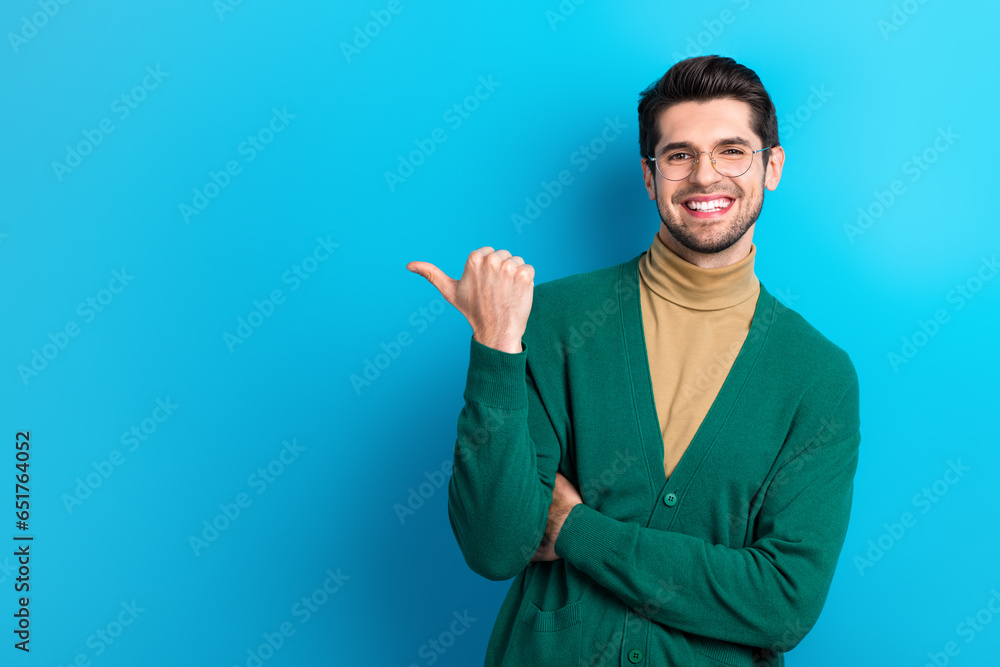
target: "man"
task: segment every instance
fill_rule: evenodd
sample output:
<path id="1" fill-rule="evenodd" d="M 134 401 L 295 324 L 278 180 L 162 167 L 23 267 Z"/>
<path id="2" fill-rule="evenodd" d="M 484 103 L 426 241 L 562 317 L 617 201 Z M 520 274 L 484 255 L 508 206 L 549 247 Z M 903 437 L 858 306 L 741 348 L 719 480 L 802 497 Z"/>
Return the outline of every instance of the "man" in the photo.
<path id="1" fill-rule="evenodd" d="M 470 254 L 458 282 L 425 261 L 406 266 L 428 279 L 472 324 L 470 362 L 449 489 L 448 515 L 463 556 L 474 571 L 495 581 L 515 577 L 496 620 L 484 663 L 488 666 L 571 665 L 778 665 L 813 626 L 824 604 L 848 525 L 860 439 L 858 378 L 849 356 L 777 299 L 753 275 L 753 233 L 766 190 L 776 189 L 784 162 L 774 107 L 756 73 L 726 57 L 710 56 L 682 60 L 642 93 L 639 106 L 639 135 L 644 182 L 662 220 L 649 250 L 622 264 L 533 285 L 533 267 L 507 251 L 483 247 Z"/>

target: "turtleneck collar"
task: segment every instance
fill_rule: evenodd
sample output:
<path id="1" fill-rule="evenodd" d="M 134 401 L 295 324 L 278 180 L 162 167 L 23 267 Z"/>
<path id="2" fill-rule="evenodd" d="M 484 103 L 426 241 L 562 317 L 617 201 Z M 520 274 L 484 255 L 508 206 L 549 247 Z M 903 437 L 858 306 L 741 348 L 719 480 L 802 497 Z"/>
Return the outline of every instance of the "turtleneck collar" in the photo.
<path id="1" fill-rule="evenodd" d="M 735 306 L 758 293 L 759 281 L 754 273 L 755 245 L 751 243 L 751 249 L 746 257 L 729 266 L 716 268 L 703 268 L 689 262 L 670 250 L 656 234 L 649 249 L 639 260 L 639 273 L 648 288 L 656 295 L 683 307 L 695 310 L 716 310 Z"/>

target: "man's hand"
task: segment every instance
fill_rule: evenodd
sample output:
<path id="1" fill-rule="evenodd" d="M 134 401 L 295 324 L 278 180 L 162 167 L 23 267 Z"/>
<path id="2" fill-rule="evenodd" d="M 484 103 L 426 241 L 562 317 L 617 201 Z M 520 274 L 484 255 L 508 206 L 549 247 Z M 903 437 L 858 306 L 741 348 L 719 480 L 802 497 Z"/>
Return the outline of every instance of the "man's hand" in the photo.
<path id="1" fill-rule="evenodd" d="M 407 263 L 407 269 L 424 277 L 438 289 L 444 298 L 461 312 L 472 326 L 474 339 L 482 344 L 505 352 L 517 354 L 523 350 L 521 340 L 531 308 L 533 292 L 534 268 L 518 256 L 512 256 L 509 251 L 483 247 L 469 254 L 461 280 L 454 280 L 434 265 L 427 262 L 415 261 Z"/>
<path id="2" fill-rule="evenodd" d="M 554 552 L 554 546 L 566 518 L 574 506 L 583 502 L 581 496 L 571 482 L 558 471 L 556 476 L 552 502 L 549 509 L 549 516 L 544 536 L 532 562 L 545 561 L 551 561 L 562 558 Z"/>

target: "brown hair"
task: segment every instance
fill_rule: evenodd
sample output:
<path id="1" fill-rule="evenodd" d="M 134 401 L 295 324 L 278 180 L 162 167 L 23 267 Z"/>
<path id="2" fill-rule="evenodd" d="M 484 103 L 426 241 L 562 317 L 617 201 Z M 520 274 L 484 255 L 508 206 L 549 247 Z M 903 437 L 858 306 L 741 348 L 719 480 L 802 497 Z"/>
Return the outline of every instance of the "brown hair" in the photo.
<path id="1" fill-rule="evenodd" d="M 640 153 L 648 161 L 661 137 L 658 122 L 663 111 L 675 104 L 688 101 L 699 102 L 722 98 L 730 98 L 748 103 L 751 109 L 751 128 L 763 140 L 763 146 L 779 146 L 778 127 L 775 108 L 769 95 L 755 72 L 730 58 L 716 55 L 709 55 L 685 59 L 672 66 L 662 77 L 642 91 L 638 105 Z"/>

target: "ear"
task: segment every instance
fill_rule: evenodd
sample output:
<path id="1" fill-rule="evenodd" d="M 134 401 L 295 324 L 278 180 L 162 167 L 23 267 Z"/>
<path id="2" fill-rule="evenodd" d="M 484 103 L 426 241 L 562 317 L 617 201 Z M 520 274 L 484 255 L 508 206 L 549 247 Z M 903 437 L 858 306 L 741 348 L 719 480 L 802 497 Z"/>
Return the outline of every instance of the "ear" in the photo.
<path id="1" fill-rule="evenodd" d="M 655 180 L 658 176 L 654 169 L 650 169 L 648 162 L 645 158 L 641 158 L 641 164 L 643 172 L 643 177 L 646 189 L 650 200 L 656 200 L 656 189 Z"/>
<path id="2" fill-rule="evenodd" d="M 785 157 L 784 149 L 780 145 L 773 148 L 767 152 L 769 156 L 768 161 L 768 167 L 765 182 L 765 187 L 769 190 L 774 191 L 780 180 Z"/>

